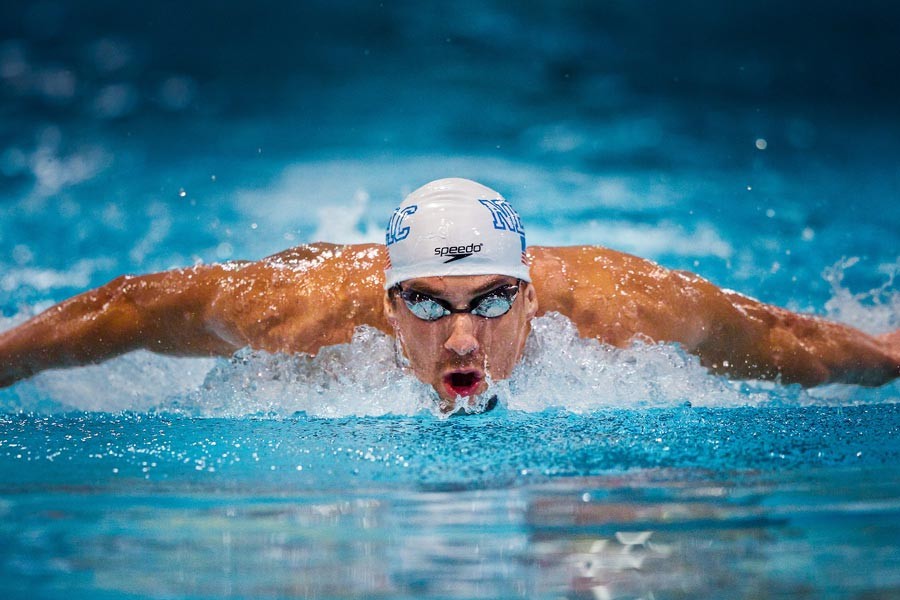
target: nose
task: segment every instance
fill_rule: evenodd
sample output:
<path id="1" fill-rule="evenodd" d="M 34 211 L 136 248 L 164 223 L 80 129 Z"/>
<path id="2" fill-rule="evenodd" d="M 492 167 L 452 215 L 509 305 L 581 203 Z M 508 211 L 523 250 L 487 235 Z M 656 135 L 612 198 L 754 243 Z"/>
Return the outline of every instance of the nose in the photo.
<path id="1" fill-rule="evenodd" d="M 451 319 L 450 332 L 444 344 L 445 348 L 462 356 L 475 352 L 479 348 L 479 343 L 475 335 L 474 329 L 473 316 L 468 314 L 455 314 L 448 317 Z"/>

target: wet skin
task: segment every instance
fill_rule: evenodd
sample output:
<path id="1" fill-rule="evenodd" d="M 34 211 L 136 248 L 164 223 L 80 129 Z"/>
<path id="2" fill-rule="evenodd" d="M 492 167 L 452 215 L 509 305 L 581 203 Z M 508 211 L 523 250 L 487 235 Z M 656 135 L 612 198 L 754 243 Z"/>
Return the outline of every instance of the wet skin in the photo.
<path id="1" fill-rule="evenodd" d="M 450 372 L 488 368 L 495 379 L 507 377 L 520 357 L 530 317 L 555 310 L 572 320 L 581 336 L 624 348 L 636 340 L 678 343 L 712 371 L 736 378 L 772 379 L 809 386 L 837 382 L 876 386 L 900 377 L 900 330 L 876 337 L 841 324 L 779 308 L 718 287 L 696 275 L 667 269 L 638 257 L 597 246 L 528 248 L 532 285 L 520 292 L 509 315 L 483 323 L 469 315 L 455 314 L 435 323 L 417 322 L 404 306 L 386 301 L 384 287 L 385 246 L 373 244 L 339 245 L 320 243 L 296 247 L 259 261 L 198 266 L 160 273 L 123 277 L 60 303 L 14 329 L 0 333 L 0 388 L 46 369 L 95 363 L 138 348 L 180 356 L 226 356 L 246 346 L 271 352 L 316 354 L 323 346 L 349 342 L 356 326 L 368 325 L 400 337 L 417 376 L 432 385 L 444 399 L 456 391 L 469 392 L 464 375 L 457 375 L 448 391 L 444 377 Z M 512 280 L 500 277 L 493 281 L 470 278 L 462 285 L 444 280 L 420 282 L 455 307 L 463 309 L 483 285 Z M 472 393 L 483 389 L 480 380 Z"/>
<path id="2" fill-rule="evenodd" d="M 450 314 L 435 321 L 426 321 L 414 316 L 397 293 L 389 291 L 384 298 L 385 315 L 394 332 L 415 375 L 436 390 L 442 401 L 442 406 L 452 409 L 458 398 L 473 398 L 487 391 L 488 378 L 495 380 L 506 379 L 521 358 L 530 329 L 530 322 L 538 310 L 536 292 L 531 284 L 522 281 L 520 290 L 507 313 L 495 318 L 482 317 L 467 312 Z M 402 287 L 443 301 L 457 309 L 468 309 L 472 299 L 506 285 L 518 283 L 514 278 L 496 275 L 417 278 L 403 282 Z"/>

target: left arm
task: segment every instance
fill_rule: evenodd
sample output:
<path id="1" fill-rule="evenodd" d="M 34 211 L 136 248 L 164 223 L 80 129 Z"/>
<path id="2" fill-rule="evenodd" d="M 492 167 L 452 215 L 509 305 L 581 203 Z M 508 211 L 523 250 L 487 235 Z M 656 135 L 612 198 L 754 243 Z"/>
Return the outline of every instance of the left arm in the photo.
<path id="1" fill-rule="evenodd" d="M 703 365 L 715 372 L 737 378 L 777 379 L 784 383 L 798 383 L 808 386 L 839 382 L 871 386 L 882 385 L 900 376 L 900 331 L 878 337 L 871 336 L 854 328 L 813 316 L 795 313 L 718 287 L 691 273 L 669 270 L 637 257 L 602 248 L 601 247 L 531 248 L 534 264 L 532 269 L 542 311 L 556 310 L 571 318 L 582 335 L 622 347 L 637 339 L 659 342 L 678 342 L 689 352 L 698 355 Z"/>

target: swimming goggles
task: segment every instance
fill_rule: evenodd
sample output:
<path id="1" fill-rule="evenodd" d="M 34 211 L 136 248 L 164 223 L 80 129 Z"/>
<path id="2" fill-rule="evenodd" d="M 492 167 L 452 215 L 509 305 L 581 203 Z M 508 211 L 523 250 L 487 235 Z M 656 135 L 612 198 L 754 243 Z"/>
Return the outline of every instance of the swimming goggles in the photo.
<path id="1" fill-rule="evenodd" d="M 411 313 L 419 319 L 427 321 L 435 321 L 451 314 L 460 313 L 467 313 L 486 318 L 497 318 L 509 312 L 520 288 L 521 280 L 514 284 L 506 284 L 486 293 L 473 298 L 466 309 L 455 309 L 445 301 L 414 290 L 402 290 L 398 284 L 396 288 Z"/>

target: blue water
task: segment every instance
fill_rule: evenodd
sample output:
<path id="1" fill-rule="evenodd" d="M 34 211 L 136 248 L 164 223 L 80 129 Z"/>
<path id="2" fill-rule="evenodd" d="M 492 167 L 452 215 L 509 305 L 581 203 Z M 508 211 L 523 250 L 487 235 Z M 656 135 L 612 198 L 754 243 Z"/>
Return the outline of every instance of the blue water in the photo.
<path id="1" fill-rule="evenodd" d="M 387 214 L 407 192 L 435 177 L 475 178 L 503 192 L 521 212 L 532 244 L 602 244 L 695 272 L 724 287 L 879 333 L 900 328 L 900 171 L 900 94 L 897 9 L 888 3 L 760 2 L 737 8 L 698 2 L 460 2 L 444 6 L 415 3 L 172 3 L 46 2 L 0 5 L 0 328 L 9 328 L 55 303 L 120 275 L 240 258 L 256 259 L 298 243 L 379 241 Z M 842 385 L 813 389 L 714 378 L 675 346 L 640 346 L 619 351 L 578 339 L 568 321 L 552 316 L 538 320 L 521 369 L 497 389 L 502 406 L 489 414 L 444 419 L 434 413 L 427 390 L 398 371 L 389 338 L 369 330 L 313 359 L 243 351 L 231 359 L 173 359 L 139 351 L 98 366 L 46 373 L 0 392 L 0 598 L 757 598 L 887 598 L 900 596 L 899 382 L 873 389 Z"/>
<path id="2" fill-rule="evenodd" d="M 9 416 L 2 419 L 0 562 L 5 597 L 82 595 L 96 597 L 552 597 L 609 592 L 613 597 L 784 596 L 840 597 L 869 593 L 889 598 L 899 584 L 897 571 L 900 452 L 897 404 L 870 407 L 607 410 L 584 416 L 561 410 L 533 415 L 506 411 L 454 420 L 388 418 L 192 419 L 149 414 L 60 414 L 47 417 Z"/>

